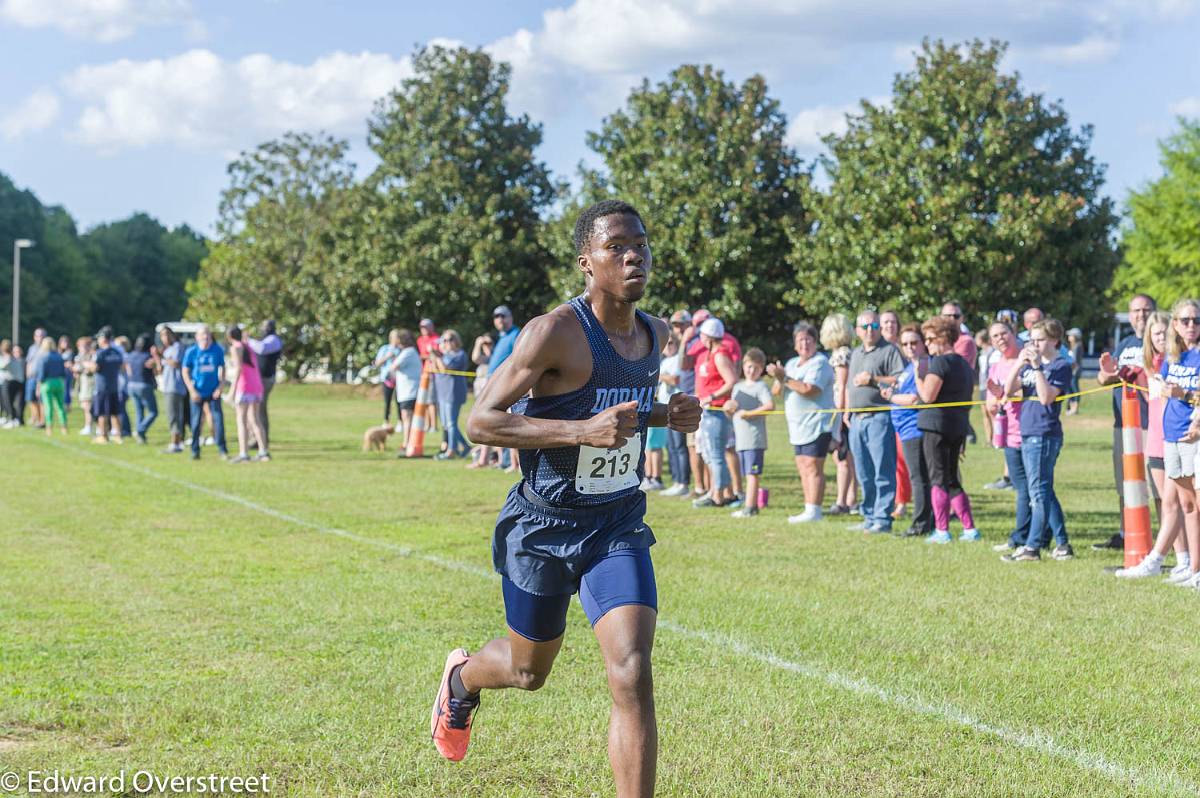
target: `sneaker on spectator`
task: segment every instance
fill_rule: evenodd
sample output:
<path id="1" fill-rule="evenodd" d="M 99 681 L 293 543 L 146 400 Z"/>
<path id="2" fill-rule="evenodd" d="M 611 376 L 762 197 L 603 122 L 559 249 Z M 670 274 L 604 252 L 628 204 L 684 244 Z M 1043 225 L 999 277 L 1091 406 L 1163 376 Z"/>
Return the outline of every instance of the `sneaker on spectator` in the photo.
<path id="1" fill-rule="evenodd" d="M 735 498 L 719 506 L 722 506 L 732 508 L 741 508 L 744 504 L 744 497 L 735 495 Z"/>
<path id="2" fill-rule="evenodd" d="M 1151 554 L 1144 558 L 1140 564 L 1131 567 L 1119 569 L 1113 573 L 1117 578 L 1136 579 L 1159 575 L 1162 570 L 1162 559 Z"/>
<path id="3" fill-rule="evenodd" d="M 1106 541 L 1092 544 L 1092 549 L 1097 550 L 1124 550 L 1124 537 L 1119 533 L 1115 533 Z"/>
<path id="4" fill-rule="evenodd" d="M 651 490 L 658 491 L 664 490 L 664 486 L 663 482 L 659 479 L 656 478 L 651 480 Z"/>
<path id="5" fill-rule="evenodd" d="M 1051 555 L 1054 560 L 1064 561 L 1074 559 L 1074 552 L 1072 547 L 1069 543 L 1056 546 Z"/>
<path id="6" fill-rule="evenodd" d="M 1001 477 L 993 482 L 987 483 L 983 486 L 984 489 L 989 490 L 1010 490 L 1015 489 L 1011 480 L 1007 475 L 1002 475 Z"/>
<path id="7" fill-rule="evenodd" d="M 705 508 L 719 506 L 710 496 L 705 495 L 697 499 L 693 500 L 692 505 L 695 508 Z"/>
<path id="8" fill-rule="evenodd" d="M 952 543 L 953 539 L 947 530 L 936 530 L 924 539 L 927 544 L 947 544 Z"/>
<path id="9" fill-rule="evenodd" d="M 1012 551 L 1017 548 L 1014 544 L 1007 540 L 1002 543 L 993 545 L 992 549 L 993 551 L 1002 553 Z"/>
<path id="10" fill-rule="evenodd" d="M 1036 549 L 1026 546 L 1022 546 L 1009 553 L 1001 556 L 1001 561 L 1006 562 L 1017 562 L 1040 561 L 1040 552 Z"/>
<path id="11" fill-rule="evenodd" d="M 822 520 L 823 513 L 820 507 L 808 509 L 799 514 L 792 515 L 787 518 L 788 523 L 792 524 L 803 523 L 808 523 Z"/>
<path id="12" fill-rule="evenodd" d="M 216 444 L 215 438 L 209 435 L 204 441 L 203 446 L 212 446 Z"/>
<path id="13" fill-rule="evenodd" d="M 864 520 L 856 523 L 849 524 L 844 528 L 848 531 L 860 531 L 858 532 L 866 531 L 871 525 L 870 521 Z"/>
<path id="14" fill-rule="evenodd" d="M 862 515 L 862 507 L 861 503 L 856 503 L 848 508 L 848 512 L 852 515 Z"/>
<path id="15" fill-rule="evenodd" d="M 910 526 L 899 534 L 902 538 L 924 537 L 929 534 L 930 530 L 926 529 L 920 529 L 914 526 Z"/>
<path id="16" fill-rule="evenodd" d="M 1167 579 L 1186 573 L 1190 573 L 1190 563 L 1186 561 L 1182 562 L 1179 562 L 1169 570 Z"/>
<path id="17" fill-rule="evenodd" d="M 759 512 L 757 508 L 743 507 L 731 513 L 731 517 L 741 519 L 749 518 L 757 516 Z"/>
<path id="18" fill-rule="evenodd" d="M 981 540 L 981 535 L 978 530 L 973 528 L 965 530 L 960 534 L 959 540 L 963 542 L 977 542 Z"/>
<path id="19" fill-rule="evenodd" d="M 830 509 L 824 514 L 834 516 L 845 515 L 850 513 L 850 509 L 847 505 L 835 504 L 830 507 Z"/>
<path id="20" fill-rule="evenodd" d="M 672 497 L 678 497 L 687 495 L 690 491 L 689 485 L 682 483 L 677 483 L 663 490 L 660 495 Z"/>
<path id="21" fill-rule="evenodd" d="M 1174 586 L 1197 589 L 1200 589 L 1200 573 L 1189 573 L 1187 578 L 1180 581 L 1173 582 Z"/>
<path id="22" fill-rule="evenodd" d="M 648 477 L 644 477 L 638 488 L 644 492 L 651 490 L 652 480 Z"/>
<path id="23" fill-rule="evenodd" d="M 1164 581 L 1171 584 L 1178 584 L 1186 581 L 1191 578 L 1192 574 L 1190 567 L 1184 568 L 1180 566 L 1176 566 L 1169 573 Z"/>
<path id="24" fill-rule="evenodd" d="M 892 531 L 891 526 L 876 522 L 872 522 L 864 525 L 863 530 L 865 534 L 885 534 L 890 535 Z"/>

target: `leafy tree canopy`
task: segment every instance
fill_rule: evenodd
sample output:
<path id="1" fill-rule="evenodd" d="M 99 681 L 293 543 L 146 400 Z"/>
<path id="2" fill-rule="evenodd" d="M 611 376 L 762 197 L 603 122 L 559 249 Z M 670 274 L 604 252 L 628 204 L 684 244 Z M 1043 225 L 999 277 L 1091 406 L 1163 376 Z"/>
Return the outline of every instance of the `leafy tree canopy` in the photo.
<path id="1" fill-rule="evenodd" d="M 798 283 L 788 297 L 815 317 L 834 310 L 854 310 L 868 304 L 893 306 L 909 317 L 935 312 L 944 300 L 957 297 L 975 323 L 997 308 L 1039 305 L 1049 313 L 1082 325 L 1100 321 L 1107 311 L 1104 295 L 1117 260 L 1110 238 L 1116 221 L 1110 200 L 1100 195 L 1104 170 L 1090 155 L 1091 128 L 1073 129 L 1063 108 L 1021 88 L 1019 75 L 1000 72 L 1005 45 L 976 41 L 959 46 L 925 41 L 911 72 L 896 76 L 890 105 L 863 103 L 861 114 L 851 116 L 846 134 L 825 139 L 832 153 L 821 162 L 829 178 L 828 190 L 811 192 L 807 201 L 816 226 L 812 236 L 797 235 L 793 259 Z"/>
<path id="2" fill-rule="evenodd" d="M 1161 305 L 1168 306 L 1181 297 L 1200 297 L 1200 121 L 1180 119 L 1180 129 L 1160 145 L 1163 176 L 1129 195 L 1130 224 L 1123 232 L 1122 245 L 1124 260 L 1114 280 L 1113 295 L 1119 303 L 1135 292 L 1145 292 L 1155 297 Z"/>

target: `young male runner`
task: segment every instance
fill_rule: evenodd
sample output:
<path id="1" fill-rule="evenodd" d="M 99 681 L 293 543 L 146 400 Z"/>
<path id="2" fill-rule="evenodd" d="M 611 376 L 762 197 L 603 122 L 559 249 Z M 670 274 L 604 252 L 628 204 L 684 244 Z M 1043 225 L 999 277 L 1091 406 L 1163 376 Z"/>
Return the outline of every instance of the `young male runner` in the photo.
<path id="1" fill-rule="evenodd" d="M 574 232 L 578 268 L 587 277 L 585 294 L 528 323 L 504 367 L 491 375 L 468 420 L 469 438 L 485 445 L 520 449 L 522 479 L 510 492 L 498 518 L 493 541 L 493 564 L 502 577 L 508 636 L 492 640 L 472 656 L 458 648 L 448 656 L 431 716 L 431 733 L 439 753 L 455 762 L 465 757 L 480 689 L 536 689 L 542 686 L 561 647 L 570 595 L 576 592 L 600 644 L 613 701 L 609 732 L 609 755 L 619 797 L 653 795 L 657 741 L 650 658 L 656 623 L 657 595 L 649 548 L 656 540 L 643 519 L 647 500 L 639 487 L 644 476 L 645 431 L 650 424 L 692 433 L 699 425 L 701 410 L 695 398 L 679 392 L 667 404 L 655 403 L 660 353 L 669 337 L 666 324 L 634 308 L 644 294 L 652 263 L 646 230 L 634 207 L 612 199 L 591 206 L 581 213 Z"/>

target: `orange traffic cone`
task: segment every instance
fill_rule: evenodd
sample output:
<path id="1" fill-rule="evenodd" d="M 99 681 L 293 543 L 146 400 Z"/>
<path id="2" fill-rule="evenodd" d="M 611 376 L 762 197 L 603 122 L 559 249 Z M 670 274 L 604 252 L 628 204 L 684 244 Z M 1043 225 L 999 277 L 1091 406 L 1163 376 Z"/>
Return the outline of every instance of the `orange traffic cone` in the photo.
<path id="1" fill-rule="evenodd" d="M 1138 565 L 1151 550 L 1152 540 L 1150 525 L 1149 494 L 1146 478 L 1139 400 L 1135 388 L 1122 384 L 1123 486 L 1124 508 L 1123 516 L 1124 540 L 1124 566 L 1128 568 Z"/>
<path id="2" fill-rule="evenodd" d="M 422 371 L 408 439 L 406 443 L 406 457 L 424 457 L 424 443 L 427 426 L 426 410 L 429 405 L 431 375 L 427 368 Z"/>

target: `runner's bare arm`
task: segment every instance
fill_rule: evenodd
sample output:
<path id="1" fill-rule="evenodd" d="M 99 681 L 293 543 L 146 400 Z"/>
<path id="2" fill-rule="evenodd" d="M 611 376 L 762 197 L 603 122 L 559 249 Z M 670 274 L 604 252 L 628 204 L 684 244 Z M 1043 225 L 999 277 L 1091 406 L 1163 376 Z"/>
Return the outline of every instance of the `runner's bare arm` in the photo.
<path id="1" fill-rule="evenodd" d="M 614 406 L 588 419 L 577 421 L 533 418 L 507 412 L 510 407 L 529 392 L 547 375 L 562 372 L 578 355 L 570 346 L 578 334 L 567 325 L 578 324 L 572 319 L 552 313 L 531 320 L 522 331 L 510 356 L 490 377 L 468 418 L 467 431 L 472 441 L 485 445 L 523 449 L 550 448 L 584 445 L 618 449 L 637 431 L 637 402 L 633 401 Z"/>

